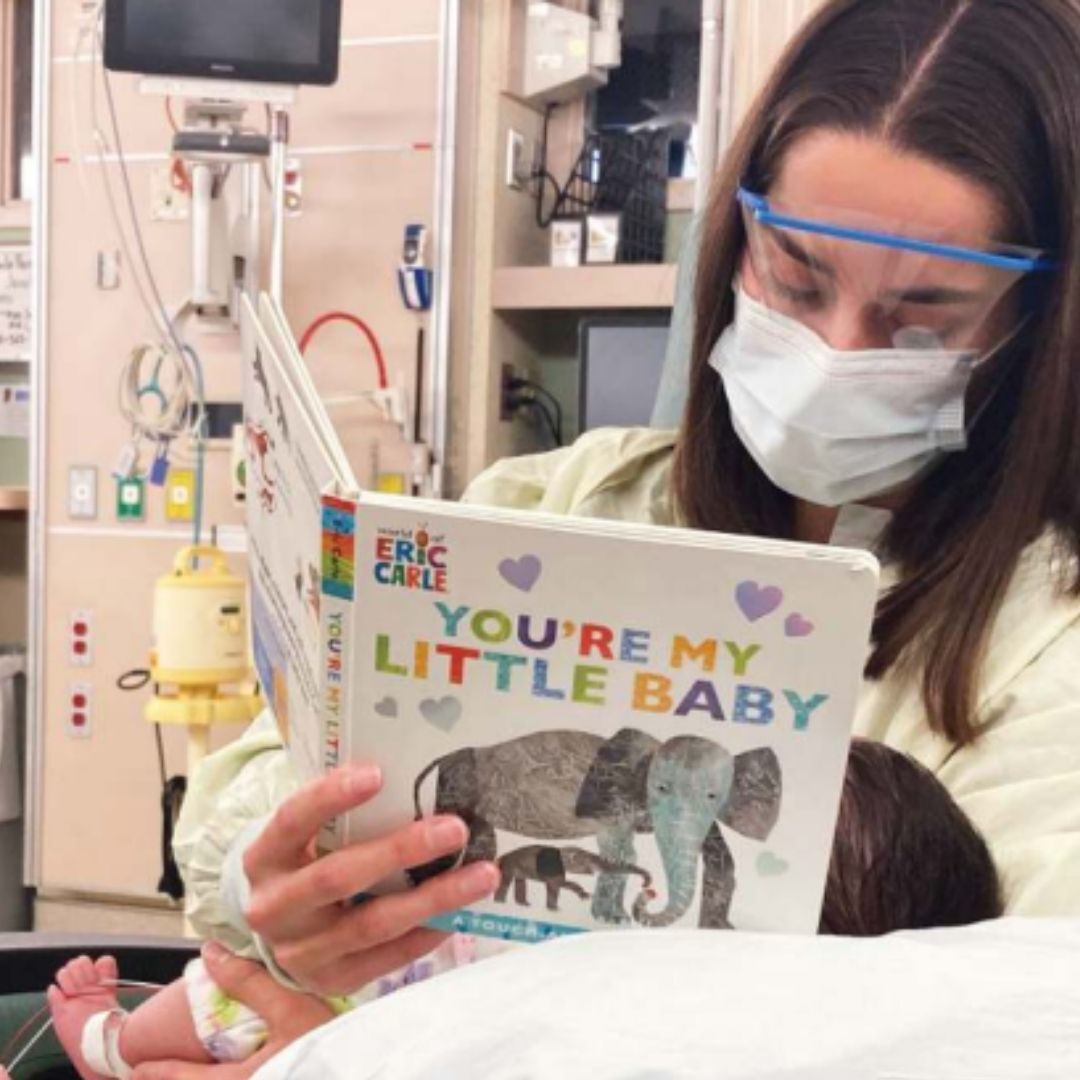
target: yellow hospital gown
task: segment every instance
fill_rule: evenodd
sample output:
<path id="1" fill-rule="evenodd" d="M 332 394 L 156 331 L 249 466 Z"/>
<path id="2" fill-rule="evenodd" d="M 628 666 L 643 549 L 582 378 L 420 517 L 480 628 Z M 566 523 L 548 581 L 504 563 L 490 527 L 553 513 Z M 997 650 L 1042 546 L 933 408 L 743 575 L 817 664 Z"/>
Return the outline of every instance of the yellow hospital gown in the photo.
<path id="1" fill-rule="evenodd" d="M 914 756 L 937 775 L 989 841 L 1003 879 L 1009 913 L 1033 915 L 1080 915 L 1080 600 L 1060 590 L 1064 558 L 1049 535 L 1032 544 L 1022 559 L 994 627 L 978 699 L 984 734 L 975 744 L 957 749 L 927 726 L 918 684 L 898 674 L 864 685 L 854 730 Z M 191 785 L 174 843 L 189 889 L 189 914 L 197 930 L 250 953 L 252 942 L 241 916 L 245 889 L 239 854 L 269 813 L 296 785 L 273 723 L 264 717 L 247 734 L 206 761 Z M 660 524 L 676 523 L 670 495 L 675 432 L 608 429 L 589 433 L 572 446 L 549 453 L 501 461 L 475 480 L 464 498 L 478 504 Z"/>

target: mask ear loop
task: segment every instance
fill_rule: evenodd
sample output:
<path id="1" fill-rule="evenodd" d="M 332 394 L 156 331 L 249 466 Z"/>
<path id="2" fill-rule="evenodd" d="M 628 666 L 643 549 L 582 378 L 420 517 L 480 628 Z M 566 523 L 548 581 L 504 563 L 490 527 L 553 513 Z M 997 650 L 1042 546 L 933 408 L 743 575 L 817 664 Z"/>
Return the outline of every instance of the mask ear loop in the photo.
<path id="1" fill-rule="evenodd" d="M 1003 365 L 996 381 L 991 387 L 970 418 L 964 425 L 965 446 L 967 438 L 982 418 L 989 407 L 995 400 L 1007 381 L 1012 372 L 1012 364 L 1007 363 Z M 984 355 L 972 364 L 972 372 L 977 372 L 993 362 L 993 360 L 1015 343 L 1031 321 L 1031 314 L 1024 316 L 1007 336 Z"/>

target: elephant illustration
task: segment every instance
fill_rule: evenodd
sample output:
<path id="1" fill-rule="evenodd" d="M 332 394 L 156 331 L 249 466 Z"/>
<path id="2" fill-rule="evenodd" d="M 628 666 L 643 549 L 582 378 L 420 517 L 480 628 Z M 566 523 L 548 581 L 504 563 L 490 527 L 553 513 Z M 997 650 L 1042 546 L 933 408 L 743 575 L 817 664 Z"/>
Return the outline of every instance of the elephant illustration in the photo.
<path id="1" fill-rule="evenodd" d="M 529 845 L 504 854 L 497 861 L 502 875 L 499 888 L 494 898 L 501 902 L 506 900 L 510 887 L 514 885 L 514 897 L 518 905 L 527 906 L 527 882 L 532 879 L 546 884 L 548 910 L 558 911 L 557 900 L 561 889 L 567 889 L 583 899 L 589 899 L 589 894 L 577 883 L 567 880 L 567 874 L 591 875 L 602 872 L 624 875 L 636 874 L 642 876 L 642 890 L 647 889 L 651 883 L 651 875 L 644 869 L 632 864 L 615 863 L 580 847 L 559 847 L 547 845 Z"/>
<path id="2" fill-rule="evenodd" d="M 713 741 L 694 736 L 677 736 L 662 742 L 641 731 L 625 727 L 610 738 L 572 730 L 543 731 L 482 748 L 460 748 L 429 764 L 415 780 L 414 795 L 417 818 L 421 817 L 421 787 L 430 774 L 437 773 L 434 812 L 458 814 L 470 828 L 464 854 L 435 861 L 409 872 L 415 884 L 461 861 L 496 860 L 496 828 L 544 842 L 595 837 L 601 858 L 620 865 L 636 863 L 634 835 L 653 832 L 667 876 L 667 905 L 654 913 L 642 901 L 635 905 L 635 920 L 648 927 L 668 926 L 683 917 L 694 901 L 699 864 L 705 863 L 699 923 L 704 927 L 729 927 L 729 911 L 735 887 L 735 863 L 719 826 L 724 825 L 751 839 L 766 840 L 776 823 L 781 805 L 782 779 L 780 764 L 772 749 L 763 748 L 734 755 Z M 600 870 L 590 909 L 598 921 L 620 924 L 631 922 L 624 903 L 626 874 Z"/>

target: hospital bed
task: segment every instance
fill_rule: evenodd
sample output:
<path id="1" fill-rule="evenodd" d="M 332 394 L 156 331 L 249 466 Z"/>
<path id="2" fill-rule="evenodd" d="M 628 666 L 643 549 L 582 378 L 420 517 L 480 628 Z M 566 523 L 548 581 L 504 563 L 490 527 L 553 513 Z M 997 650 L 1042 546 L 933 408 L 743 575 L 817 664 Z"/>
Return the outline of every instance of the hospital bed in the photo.
<path id="1" fill-rule="evenodd" d="M 108 954 L 116 957 L 124 978 L 158 984 L 168 983 L 179 976 L 187 962 L 197 955 L 198 943 L 181 939 L 100 935 L 44 934 L 0 934 L 0 1048 L 4 1048 L 45 1004 L 44 990 L 52 981 L 57 970 L 70 960 L 80 955 L 95 957 Z M 33 1049 L 15 1073 L 12 1080 L 69 1080 L 77 1077 L 50 1031 Z M 7 1062 L 41 1025 L 35 1021 L 8 1051 L 0 1050 L 0 1062 Z M 121 1000 L 130 1005 L 140 999 L 139 994 L 121 995 Z"/>

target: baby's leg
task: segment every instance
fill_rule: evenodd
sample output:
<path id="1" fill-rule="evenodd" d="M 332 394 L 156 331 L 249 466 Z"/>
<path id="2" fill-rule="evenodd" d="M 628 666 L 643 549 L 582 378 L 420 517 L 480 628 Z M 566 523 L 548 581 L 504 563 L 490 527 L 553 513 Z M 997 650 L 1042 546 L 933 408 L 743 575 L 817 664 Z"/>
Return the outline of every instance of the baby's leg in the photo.
<path id="1" fill-rule="evenodd" d="M 119 1049 L 122 1057 L 132 1068 L 143 1062 L 173 1060 L 194 1063 L 211 1063 L 213 1059 L 197 1036 L 183 979 L 170 984 L 141 1005 L 126 1019 L 120 1036 Z"/>
<path id="2" fill-rule="evenodd" d="M 182 981 L 176 982 L 149 999 L 130 1015 L 108 1021 L 117 1024 L 120 1056 L 131 1068 L 143 1062 L 170 1059 L 196 1063 L 208 1063 L 212 1060 L 196 1036 Z M 93 963 L 84 956 L 63 967 L 57 976 L 57 985 L 49 989 L 48 997 L 58 1038 L 83 1080 L 99 1080 L 99 1075 L 88 1066 L 82 1055 L 83 1033 L 90 1016 L 119 1009 L 114 987 L 117 977 L 117 968 L 114 958 L 104 957 Z"/>

